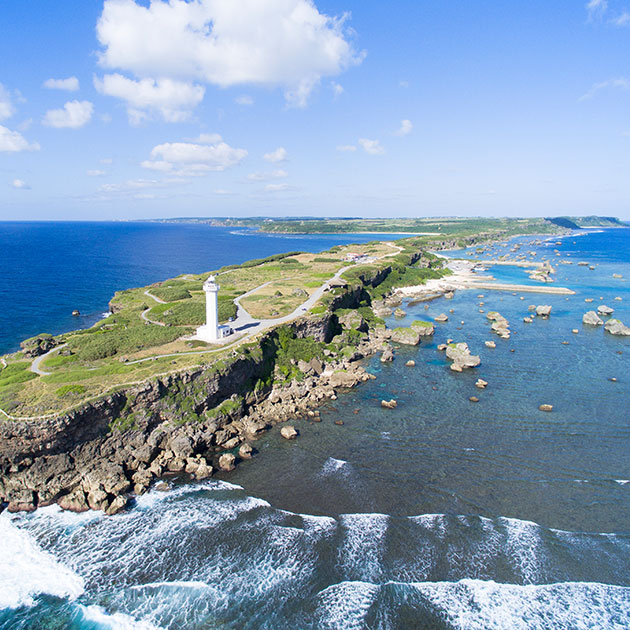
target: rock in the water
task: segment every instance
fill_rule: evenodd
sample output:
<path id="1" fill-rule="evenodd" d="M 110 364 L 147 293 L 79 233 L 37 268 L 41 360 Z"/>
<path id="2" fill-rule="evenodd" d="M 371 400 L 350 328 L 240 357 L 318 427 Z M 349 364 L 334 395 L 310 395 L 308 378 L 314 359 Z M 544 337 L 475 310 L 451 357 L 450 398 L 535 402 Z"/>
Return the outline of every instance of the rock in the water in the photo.
<path id="1" fill-rule="evenodd" d="M 524 323 L 532 323 L 533 321 L 534 320 L 530 317 L 524 317 L 523 320 Z"/>
<path id="2" fill-rule="evenodd" d="M 582 319 L 583 324 L 594 326 L 603 325 L 603 321 L 597 314 L 595 311 L 589 311 L 585 313 Z"/>
<path id="3" fill-rule="evenodd" d="M 381 362 L 390 362 L 394 360 L 394 354 L 391 347 L 390 346 L 386 346 L 383 351 L 382 355 L 381 356 Z"/>
<path id="4" fill-rule="evenodd" d="M 415 320 L 411 325 L 414 331 L 421 336 L 432 336 L 435 331 L 434 325 L 432 323 L 420 320 Z"/>
<path id="5" fill-rule="evenodd" d="M 479 398 L 475 396 L 472 396 L 468 399 L 472 402 L 479 402 Z"/>
<path id="6" fill-rule="evenodd" d="M 547 412 L 551 412 L 553 409 L 553 405 L 549 404 L 542 404 L 539 406 L 539 410 Z"/>
<path id="7" fill-rule="evenodd" d="M 58 500 L 57 503 L 62 509 L 74 512 L 84 512 L 90 509 L 89 508 L 85 493 L 81 488 L 77 487 L 69 494 L 61 496 Z"/>
<path id="8" fill-rule="evenodd" d="M 536 315 L 542 317 L 549 317 L 550 313 L 551 313 L 552 307 L 549 305 L 540 305 L 536 307 Z"/>
<path id="9" fill-rule="evenodd" d="M 485 346 L 489 348 L 496 348 L 496 342 L 492 341 L 485 341 Z"/>
<path id="10" fill-rule="evenodd" d="M 388 401 L 384 400 L 381 401 L 381 407 L 389 409 L 392 409 L 397 407 L 397 401 L 394 399 L 392 399 Z"/>
<path id="11" fill-rule="evenodd" d="M 599 305 L 597 309 L 598 314 L 603 315 L 610 315 L 614 313 L 614 309 L 605 305 Z"/>
<path id="12" fill-rule="evenodd" d="M 403 318 L 405 317 L 407 313 L 401 308 L 396 308 L 396 310 L 394 312 L 394 316 L 397 318 Z"/>
<path id="13" fill-rule="evenodd" d="M 434 318 L 434 321 L 439 322 L 446 322 L 448 321 L 448 317 L 446 314 L 442 313 L 440 314 Z"/>
<path id="14" fill-rule="evenodd" d="M 579 334 L 579 330 L 577 329 L 572 329 L 572 333 L 575 334 Z"/>
<path id="15" fill-rule="evenodd" d="M 476 355 L 471 354 L 467 344 L 463 342 L 453 344 L 449 344 L 446 350 L 446 357 L 454 362 L 451 368 L 454 371 L 461 371 L 462 369 L 476 367 L 481 363 L 480 357 Z"/>
<path id="16" fill-rule="evenodd" d="M 294 439 L 298 436 L 298 432 L 296 431 L 295 427 L 291 425 L 283 426 L 280 432 L 282 437 L 288 440 Z"/>
<path id="17" fill-rule="evenodd" d="M 416 327 L 410 328 L 399 327 L 392 330 L 391 340 L 397 343 L 407 345 L 418 345 L 420 342 L 420 334 L 419 329 L 415 328 Z"/>
<path id="18" fill-rule="evenodd" d="M 235 469 L 235 465 L 236 457 L 231 453 L 223 453 L 219 458 L 218 464 L 221 471 L 229 472 Z"/>
<path id="19" fill-rule="evenodd" d="M 488 383 L 484 380 L 480 378 L 476 381 L 475 386 L 480 389 L 484 389 L 487 387 Z"/>
<path id="20" fill-rule="evenodd" d="M 253 453 L 253 449 L 250 444 L 246 443 L 243 443 L 239 448 L 238 452 L 239 456 L 243 459 L 249 459 L 252 457 Z"/>
<path id="21" fill-rule="evenodd" d="M 405 363 L 406 367 L 415 367 L 416 364 L 414 360 L 410 360 Z"/>
<path id="22" fill-rule="evenodd" d="M 124 509 L 127 505 L 128 501 L 127 497 L 120 495 L 115 497 L 109 505 L 105 510 L 105 513 L 110 516 L 118 513 Z"/>
<path id="23" fill-rule="evenodd" d="M 630 336 L 630 328 L 624 325 L 620 320 L 616 319 L 609 319 L 604 326 L 605 331 L 613 335 L 622 336 Z"/>

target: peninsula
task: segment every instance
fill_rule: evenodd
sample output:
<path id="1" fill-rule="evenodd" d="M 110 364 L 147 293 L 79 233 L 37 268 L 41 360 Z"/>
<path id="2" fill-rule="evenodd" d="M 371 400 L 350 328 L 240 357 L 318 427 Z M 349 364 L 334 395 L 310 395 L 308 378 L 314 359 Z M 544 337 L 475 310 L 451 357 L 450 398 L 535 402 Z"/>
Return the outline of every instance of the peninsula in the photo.
<path id="1" fill-rule="evenodd" d="M 30 510 L 55 502 L 70 510 L 100 509 L 112 514 L 124 508 L 131 493 L 140 494 L 164 474 L 185 474 L 197 479 L 211 475 L 214 469 L 230 471 L 240 459 L 252 457 L 256 436 L 276 423 L 302 418 L 317 421 L 317 406 L 324 400 L 336 398 L 339 390 L 371 378 L 359 360 L 384 349 L 391 353 L 390 342 L 415 344 L 433 333 L 432 322 L 415 322 L 411 328 L 389 330 L 378 314 L 401 302 L 391 294 L 401 287 L 420 287 L 429 281 L 431 294 L 439 295 L 464 285 L 460 269 L 449 286 L 452 272 L 437 251 L 497 242 L 519 234 L 548 235 L 567 233 L 565 227 L 544 219 L 465 220 L 461 232 L 449 225 L 448 234 L 424 234 L 389 242 L 375 241 L 363 245 L 337 246 L 321 254 L 293 252 L 222 268 L 200 275 L 184 275 L 149 286 L 116 293 L 109 305 L 110 315 L 90 328 L 57 335 L 41 334 L 23 342 L 21 351 L 2 357 L 0 377 L 0 499 L 11 511 Z M 205 281 L 213 274 L 221 287 L 216 298 L 218 321 L 232 333 L 210 343 L 194 334 L 206 321 Z M 399 222 L 382 221 L 390 233 L 398 230 Z M 294 427 L 283 426 L 284 437 L 296 437 Z"/>

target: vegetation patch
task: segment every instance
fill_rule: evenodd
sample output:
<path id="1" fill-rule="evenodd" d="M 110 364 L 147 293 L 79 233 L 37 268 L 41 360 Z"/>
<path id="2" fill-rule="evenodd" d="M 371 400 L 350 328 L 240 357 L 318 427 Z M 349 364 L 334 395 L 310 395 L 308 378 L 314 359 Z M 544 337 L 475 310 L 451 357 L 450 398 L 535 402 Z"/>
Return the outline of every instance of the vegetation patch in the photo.
<path id="1" fill-rule="evenodd" d="M 72 394 L 83 394 L 86 390 L 85 386 L 76 384 L 70 385 L 65 385 L 57 389 L 55 393 L 58 397 L 62 398 Z"/>
<path id="2" fill-rule="evenodd" d="M 187 289 L 182 286 L 162 286 L 160 287 L 150 289 L 150 293 L 156 297 L 167 302 L 172 302 L 187 299 L 191 297 L 191 293 Z"/>

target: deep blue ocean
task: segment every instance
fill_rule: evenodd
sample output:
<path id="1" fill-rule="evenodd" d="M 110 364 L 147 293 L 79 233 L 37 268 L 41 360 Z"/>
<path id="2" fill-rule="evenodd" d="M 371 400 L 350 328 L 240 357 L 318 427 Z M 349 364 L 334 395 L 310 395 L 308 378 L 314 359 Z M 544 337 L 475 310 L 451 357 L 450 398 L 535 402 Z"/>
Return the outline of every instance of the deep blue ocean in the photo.
<path id="1" fill-rule="evenodd" d="M 175 483 L 171 492 L 150 491 L 123 514 L 110 518 L 100 513 L 69 514 L 54 506 L 19 515 L 0 514 L 3 553 L 0 565 L 0 630 L 215 630 L 240 629 L 259 630 L 628 630 L 630 619 L 630 337 L 616 337 L 582 324 L 582 315 L 603 303 L 615 309 L 614 315 L 630 326 L 630 228 L 583 233 L 536 244 L 531 237 L 518 239 L 524 252 L 556 262 L 556 284 L 576 291 L 572 296 L 468 290 L 427 303 L 403 302 L 406 318 L 388 322 L 393 326 L 448 313 L 449 322 L 437 325 L 435 337 L 417 347 L 395 347 L 396 361 L 382 365 L 376 356 L 364 364 L 377 377 L 322 407 L 320 424 L 297 419 L 298 440 L 283 441 L 276 427 L 256 442 L 257 455 L 231 472 L 197 484 Z M 473 370 L 454 373 L 437 345 L 449 339 L 467 342 L 482 364 Z M 505 341 L 492 334 L 485 314 L 496 309 L 509 320 L 512 337 Z M 523 268 L 494 266 L 488 271 L 500 281 L 531 284 Z M 529 305 L 551 304 L 550 318 L 524 323 Z M 397 409 L 382 410 L 380 399 L 397 398 Z M 225 263 L 262 255 L 252 250 Z M 479 376 L 489 383 L 484 391 L 473 385 Z M 280 249 L 307 249 L 286 240 Z M 552 414 L 538 410 L 541 403 L 554 404 Z M 503 255 L 511 248 L 497 245 L 492 254 Z M 485 340 L 496 340 L 496 349 L 486 348 Z M 154 279 L 148 273 L 134 285 Z"/>
<path id="2" fill-rule="evenodd" d="M 17 350 L 21 340 L 42 332 L 55 334 L 89 326 L 102 318 L 115 291 L 149 284 L 185 273 L 202 273 L 227 265 L 289 251 L 319 252 L 338 244 L 367 242 L 378 238 L 372 235 L 268 235 L 251 230 L 237 230 L 207 225 L 129 222 L 84 223 L 70 222 L 0 222 L 0 354 Z M 80 318 L 71 316 L 75 309 L 81 312 Z M 382 239 L 393 238 L 397 235 L 378 235 Z"/>

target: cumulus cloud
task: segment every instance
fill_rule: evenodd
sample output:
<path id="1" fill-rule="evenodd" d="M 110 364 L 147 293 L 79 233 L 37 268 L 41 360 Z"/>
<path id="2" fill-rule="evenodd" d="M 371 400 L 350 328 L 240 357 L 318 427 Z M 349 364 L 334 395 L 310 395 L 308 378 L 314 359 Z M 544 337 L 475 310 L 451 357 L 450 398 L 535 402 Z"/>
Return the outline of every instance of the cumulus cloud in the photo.
<path id="1" fill-rule="evenodd" d="M 630 79 L 622 77 L 607 80 L 593 85 L 590 90 L 579 98 L 580 102 L 586 100 L 593 98 L 596 94 L 602 90 L 610 88 L 616 89 L 620 89 L 625 91 L 630 90 Z"/>
<path id="2" fill-rule="evenodd" d="M 340 152 L 355 152 L 358 148 L 354 145 L 340 145 L 336 147 L 336 150 Z"/>
<path id="3" fill-rule="evenodd" d="M 236 98 L 235 99 L 235 103 L 242 106 L 251 106 L 255 103 L 252 97 L 248 95 L 243 95 Z"/>
<path id="4" fill-rule="evenodd" d="M 374 140 L 365 138 L 359 138 L 358 142 L 365 152 L 371 155 L 377 155 L 384 154 L 386 150 L 382 146 L 378 140 Z"/>
<path id="5" fill-rule="evenodd" d="M 397 130 L 396 135 L 401 136 L 406 136 L 411 133 L 413 129 L 413 125 L 411 121 L 407 119 L 401 120 L 401 127 Z"/>
<path id="6" fill-rule="evenodd" d="M 18 189 L 28 190 L 31 188 L 30 187 L 24 180 L 20 179 L 14 179 L 12 183 L 13 188 Z"/>
<path id="7" fill-rule="evenodd" d="M 9 118 L 15 113 L 15 109 L 12 100 L 11 96 L 8 90 L 0 83 L 0 121 L 5 120 Z"/>
<path id="8" fill-rule="evenodd" d="M 257 172 L 247 175 L 248 180 L 257 182 L 262 181 L 266 181 L 274 179 L 280 179 L 288 177 L 288 172 L 281 169 L 279 169 L 272 172 Z"/>
<path id="9" fill-rule="evenodd" d="M 186 176 L 193 175 L 202 175 L 211 171 L 223 171 L 240 163 L 248 154 L 245 149 L 234 148 L 222 141 L 212 144 L 207 144 L 184 142 L 163 143 L 154 147 L 151 152 L 151 159 L 142 162 L 141 166 L 150 170 Z"/>
<path id="10" fill-rule="evenodd" d="M 193 142 L 204 144 L 214 144 L 222 142 L 222 136 L 217 133 L 203 133 L 193 140 Z"/>
<path id="11" fill-rule="evenodd" d="M 586 8 L 588 15 L 588 19 L 592 21 L 601 18 L 606 12 L 608 8 L 608 4 L 607 0 L 591 0 L 586 4 Z"/>
<path id="12" fill-rule="evenodd" d="M 263 159 L 269 162 L 273 163 L 277 163 L 282 162 L 286 160 L 288 156 L 287 150 L 283 147 L 279 147 L 271 152 L 267 153 L 263 155 Z"/>
<path id="13" fill-rule="evenodd" d="M 73 76 L 63 79 L 57 79 L 51 78 L 46 80 L 43 85 L 45 88 L 62 90 L 74 92 L 79 90 L 79 81 L 77 77 Z"/>
<path id="14" fill-rule="evenodd" d="M 153 113 L 158 113 L 166 122 L 182 122 L 190 117 L 190 112 L 203 98 L 206 89 L 201 86 L 166 78 L 157 79 L 147 78 L 139 80 L 132 80 L 118 73 L 106 75 L 101 79 L 95 77 L 94 84 L 97 90 L 103 94 L 115 97 L 125 101 L 129 119 L 132 124 L 138 124 L 149 117 Z"/>
<path id="15" fill-rule="evenodd" d="M 65 103 L 64 107 L 60 109 L 56 109 L 47 111 L 43 120 L 43 124 L 56 128 L 80 128 L 87 124 L 91 119 L 93 112 L 93 104 L 88 101 L 82 101 L 74 100 Z"/>
<path id="16" fill-rule="evenodd" d="M 36 151 L 40 149 L 39 143 L 29 143 L 19 132 L 11 130 L 5 127 L 0 125 L 0 152 L 11 152 L 32 151 Z"/>
<path id="17" fill-rule="evenodd" d="M 351 42 L 345 24 L 348 16 L 333 17 L 320 13 L 312 0 L 197 0 L 190 2 L 183 0 L 152 0 L 148 5 L 132 0 L 105 0 L 103 11 L 97 23 L 97 36 L 102 48 L 98 59 L 103 68 L 122 70 L 142 79 L 186 81 L 192 89 L 194 81 L 225 87 L 248 84 L 283 88 L 288 103 L 303 107 L 313 90 L 325 76 L 335 76 L 362 61 L 364 54 L 356 51 Z"/>

